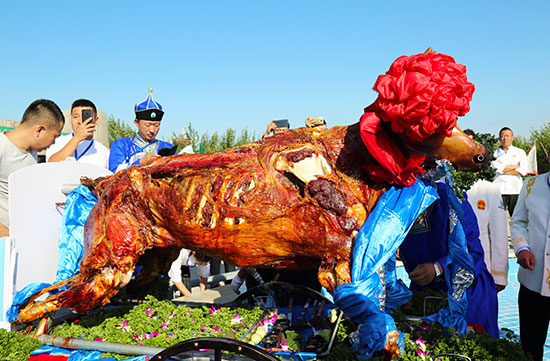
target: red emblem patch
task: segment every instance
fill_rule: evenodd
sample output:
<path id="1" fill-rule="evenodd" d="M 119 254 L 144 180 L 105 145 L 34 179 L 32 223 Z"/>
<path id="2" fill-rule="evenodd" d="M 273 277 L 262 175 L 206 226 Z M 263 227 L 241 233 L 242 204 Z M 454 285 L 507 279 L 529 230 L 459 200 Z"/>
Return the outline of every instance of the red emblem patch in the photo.
<path id="1" fill-rule="evenodd" d="M 485 210 L 486 206 L 486 202 L 483 200 L 478 200 L 477 204 L 477 208 L 481 210 Z"/>

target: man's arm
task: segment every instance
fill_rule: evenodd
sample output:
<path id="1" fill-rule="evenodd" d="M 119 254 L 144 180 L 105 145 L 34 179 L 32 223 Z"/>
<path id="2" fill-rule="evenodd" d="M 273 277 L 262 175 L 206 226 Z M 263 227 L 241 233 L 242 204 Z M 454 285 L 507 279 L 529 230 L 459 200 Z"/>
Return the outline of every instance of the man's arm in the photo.
<path id="1" fill-rule="evenodd" d="M 184 297 L 185 296 L 191 295 L 191 293 L 183 283 L 184 282 L 173 282 L 176 287 L 181 293 Z"/>
<path id="2" fill-rule="evenodd" d="M 534 257 L 529 246 L 528 228 L 529 212 L 526 206 L 526 199 L 529 195 L 527 192 L 527 186 L 534 187 L 535 178 L 529 178 L 523 182 L 523 185 L 516 204 L 512 218 L 510 222 L 510 227 L 513 247 L 517 257 L 517 262 L 524 268 L 532 270 L 535 265 Z"/>
<path id="3" fill-rule="evenodd" d="M 0 223 L 0 237 L 5 237 L 9 236 L 9 228 L 5 225 L 2 223 Z"/>
<path id="4" fill-rule="evenodd" d="M 126 155 L 125 148 L 124 139 L 118 139 L 113 142 L 111 146 L 109 157 L 109 170 L 114 173 L 116 172 L 118 167 L 126 161 Z"/>
<path id="5" fill-rule="evenodd" d="M 200 292 L 201 292 L 205 291 L 207 286 L 208 278 L 200 277 Z"/>
<path id="6" fill-rule="evenodd" d="M 74 154 L 80 142 L 92 136 L 95 129 L 95 123 L 93 123 L 89 122 L 81 125 L 77 130 L 74 135 L 65 146 L 55 153 L 49 157 L 48 162 L 59 162 L 64 160 Z"/>
<path id="7" fill-rule="evenodd" d="M 409 275 L 410 279 L 414 282 L 418 284 L 423 287 L 428 285 L 428 284 L 432 283 L 436 276 L 444 274 L 444 269 L 438 261 L 433 263 L 425 263 L 417 265 Z"/>
<path id="8" fill-rule="evenodd" d="M 519 164 L 515 164 L 513 165 L 509 165 L 505 166 L 502 172 L 502 174 L 509 175 L 522 175 L 517 170 L 520 166 Z"/>

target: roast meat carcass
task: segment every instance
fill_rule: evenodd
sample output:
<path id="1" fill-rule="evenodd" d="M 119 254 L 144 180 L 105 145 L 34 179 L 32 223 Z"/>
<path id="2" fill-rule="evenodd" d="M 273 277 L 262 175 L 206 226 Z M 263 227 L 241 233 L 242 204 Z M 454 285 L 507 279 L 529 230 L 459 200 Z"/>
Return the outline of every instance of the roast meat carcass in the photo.
<path id="1" fill-rule="evenodd" d="M 350 268 L 353 239 L 389 183 L 372 183 L 364 166 L 374 161 L 361 140 L 359 124 L 322 130 L 303 128 L 288 131 L 251 144 L 212 154 L 187 154 L 162 158 L 147 165 L 134 166 L 111 176 L 84 183 L 98 196 L 98 202 L 92 210 L 86 225 L 84 254 L 79 274 L 68 280 L 69 288 L 40 302 L 33 302 L 36 297 L 60 286 L 55 285 L 34 296 L 20 311 L 19 322 L 33 321 L 64 306 L 82 313 L 105 304 L 130 280 L 138 259 L 146 250 L 158 247 L 176 246 L 195 250 L 210 256 L 227 260 L 239 266 L 262 266 L 289 268 L 319 266 L 319 282 L 329 290 L 351 281 Z M 489 156 L 487 149 L 475 142 L 455 128 L 450 138 L 437 133 L 421 143 L 408 144 L 406 140 L 396 140 L 403 150 L 425 152 L 435 157 L 443 156 L 465 169 L 478 169 Z"/>

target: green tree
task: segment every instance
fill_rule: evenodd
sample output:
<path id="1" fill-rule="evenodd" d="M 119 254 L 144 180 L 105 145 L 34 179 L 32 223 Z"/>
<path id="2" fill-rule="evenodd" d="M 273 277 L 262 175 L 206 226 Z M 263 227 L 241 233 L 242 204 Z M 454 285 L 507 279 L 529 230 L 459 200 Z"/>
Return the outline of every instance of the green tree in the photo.
<path id="1" fill-rule="evenodd" d="M 531 150 L 533 144 L 536 140 L 537 147 L 536 151 L 537 153 L 537 157 L 538 173 L 541 174 L 550 171 L 550 165 L 548 162 L 548 151 L 550 151 L 550 123 L 546 122 L 548 123 L 543 124 L 539 130 L 531 129 L 529 137 L 518 136 L 514 140 L 514 145 L 522 149 L 527 153 Z"/>
<path id="2" fill-rule="evenodd" d="M 113 115 L 110 115 L 107 119 L 109 145 L 112 145 L 113 141 L 120 138 L 128 137 L 132 137 L 136 135 L 137 131 L 123 121 L 119 119 L 115 119 Z"/>
<path id="3" fill-rule="evenodd" d="M 468 190 L 478 179 L 482 179 L 492 181 L 496 174 L 494 169 L 490 166 L 490 162 L 487 162 L 479 172 L 457 170 L 453 168 L 452 174 L 454 180 L 453 187 L 459 197 L 462 197 L 462 191 Z M 474 140 L 488 148 L 491 155 L 492 155 L 498 146 L 498 138 L 489 133 L 479 133 L 474 135 Z"/>
<path id="4" fill-rule="evenodd" d="M 178 145 L 177 152 L 184 148 L 187 144 L 191 144 L 195 153 L 210 153 L 224 150 L 253 142 L 256 138 L 255 132 L 251 134 L 247 129 L 244 129 L 238 137 L 235 130 L 231 128 L 226 129 L 226 131 L 220 135 L 217 131 L 212 134 L 207 132 L 201 135 L 192 126 L 190 122 L 187 127 L 183 129 L 185 133 L 185 142 L 183 139 L 181 133 L 179 135 L 173 132 L 170 141 L 173 144 Z"/>

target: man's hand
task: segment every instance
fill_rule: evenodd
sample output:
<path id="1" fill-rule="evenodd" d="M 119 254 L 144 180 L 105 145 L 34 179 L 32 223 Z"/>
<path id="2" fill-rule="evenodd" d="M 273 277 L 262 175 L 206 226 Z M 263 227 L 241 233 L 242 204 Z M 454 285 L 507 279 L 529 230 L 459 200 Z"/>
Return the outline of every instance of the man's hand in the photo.
<path id="1" fill-rule="evenodd" d="M 268 125 L 266 130 L 264 134 L 264 137 L 266 137 L 270 135 L 277 127 L 273 120 L 268 124 Z"/>
<path id="2" fill-rule="evenodd" d="M 238 273 L 232 280 L 231 285 L 232 290 L 237 294 L 240 294 L 240 288 L 244 282 L 245 278 L 244 277 L 240 277 Z"/>
<path id="3" fill-rule="evenodd" d="M 153 153 L 148 153 L 140 159 L 140 164 L 147 164 L 161 157 L 160 155 Z"/>
<path id="4" fill-rule="evenodd" d="M 9 236 L 9 228 L 5 225 L 1 223 L 0 224 L 0 237 L 5 237 Z"/>
<path id="5" fill-rule="evenodd" d="M 436 272 L 433 263 L 424 263 L 416 266 L 413 270 L 409 275 L 411 280 L 417 283 L 421 286 L 425 286 L 432 282 L 435 277 Z"/>
<path id="6" fill-rule="evenodd" d="M 534 256 L 529 250 L 522 250 L 517 256 L 517 263 L 524 268 L 531 270 L 533 270 L 535 265 L 535 261 Z"/>
<path id="7" fill-rule="evenodd" d="M 75 132 L 75 136 L 74 137 L 79 140 L 79 142 L 83 140 L 90 139 L 93 135 L 96 126 L 94 122 L 92 122 L 92 118 L 89 118 L 81 124 Z"/>
<path id="8" fill-rule="evenodd" d="M 497 293 L 505 289 L 506 287 L 506 285 L 502 285 L 496 284 L 496 287 Z"/>

